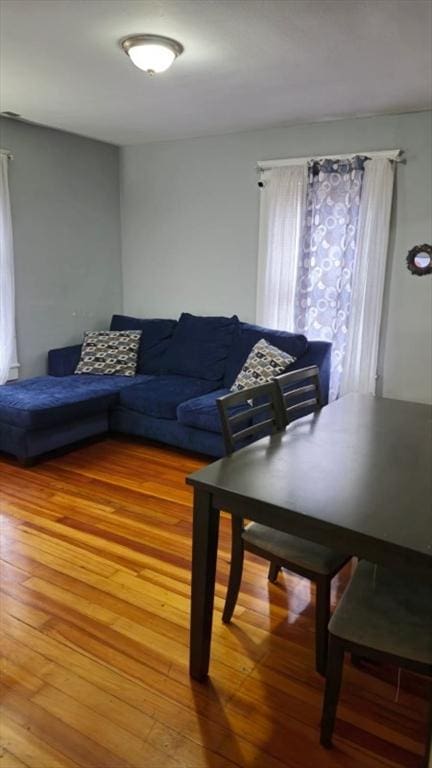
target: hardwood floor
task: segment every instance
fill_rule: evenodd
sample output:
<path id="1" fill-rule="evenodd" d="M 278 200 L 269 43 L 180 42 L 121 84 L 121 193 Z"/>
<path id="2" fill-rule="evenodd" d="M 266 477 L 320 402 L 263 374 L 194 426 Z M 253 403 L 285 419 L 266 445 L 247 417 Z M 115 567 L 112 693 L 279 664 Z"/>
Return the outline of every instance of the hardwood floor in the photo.
<path id="1" fill-rule="evenodd" d="M 426 727 L 426 681 L 403 672 L 399 703 L 395 703 L 397 670 L 369 667 L 369 673 L 346 664 L 334 749 L 328 752 L 319 746 L 318 733 L 323 683 L 314 670 L 313 643 L 313 590 L 308 581 L 283 573 L 275 586 L 266 582 L 267 565 L 248 554 L 239 602 L 230 628 L 220 623 L 229 564 L 229 518 L 222 519 L 211 677 L 205 685 L 190 681 L 187 671 L 191 534 L 191 492 L 184 482 L 185 475 L 203 465 L 204 461 L 176 451 L 119 439 L 109 439 L 26 469 L 0 457 L 2 531 L 1 676 L 2 703 L 0 768 L 202 768 L 379 768 L 399 766 L 414 768 L 420 764 Z M 350 571 L 346 570 L 334 584 L 335 600 Z"/>

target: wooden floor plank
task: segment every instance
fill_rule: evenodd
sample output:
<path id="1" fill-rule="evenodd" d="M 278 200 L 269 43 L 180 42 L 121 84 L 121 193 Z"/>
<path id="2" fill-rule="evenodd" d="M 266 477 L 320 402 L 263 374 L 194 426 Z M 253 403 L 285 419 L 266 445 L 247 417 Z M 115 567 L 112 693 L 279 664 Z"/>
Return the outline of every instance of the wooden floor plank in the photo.
<path id="1" fill-rule="evenodd" d="M 26 764 L 19 759 L 11 752 L 4 748 L 1 754 L 1 764 L 2 768 L 29 768 L 28 764 Z M 1 727 L 0 730 L 1 733 Z"/>
<path id="2" fill-rule="evenodd" d="M 95 741 L 99 745 L 109 751 L 127 765 L 139 765 L 144 762 L 145 750 L 145 740 L 132 734 L 130 730 L 127 731 L 89 707 L 73 698 L 66 693 L 50 685 L 46 685 L 39 691 L 32 696 L 32 700 L 40 707 L 70 726 L 80 733 Z M 174 767 L 175 763 L 168 759 L 167 765 Z M 149 734 L 144 732 L 144 738 Z"/>
<path id="3" fill-rule="evenodd" d="M 139 441 L 111 438 L 26 469 L 0 456 L 1 561 L 2 707 L 0 768 L 219 768 L 418 768 L 423 749 L 430 683 L 404 672 L 399 702 L 395 702 L 395 670 L 370 666 L 360 671 L 346 664 L 333 751 L 322 750 L 317 739 L 324 681 L 314 672 L 314 590 L 308 581 L 283 572 L 275 585 L 266 580 L 266 563 L 247 555 L 240 596 L 232 624 L 227 627 L 220 622 L 229 570 L 230 516 L 222 515 L 216 591 L 211 677 L 204 685 L 191 680 L 188 674 L 188 645 L 192 504 L 192 490 L 183 483 L 186 475 L 206 464 L 201 458 Z M 348 567 L 333 583 L 332 600 L 336 603 L 350 574 Z"/>
<path id="4" fill-rule="evenodd" d="M 50 615 L 44 611 L 34 608 L 19 601 L 2 592 L 0 595 L 0 616 L 5 612 L 27 624 L 34 627 L 40 627 L 50 619 Z"/>
<path id="5" fill-rule="evenodd" d="M 116 765 L 112 755 L 106 750 L 98 746 L 96 742 L 88 739 L 79 732 L 65 726 L 57 717 L 52 716 L 12 689 L 3 693 L 2 712 L 2 728 L 5 747 L 32 768 L 85 768 L 97 768 Z"/>

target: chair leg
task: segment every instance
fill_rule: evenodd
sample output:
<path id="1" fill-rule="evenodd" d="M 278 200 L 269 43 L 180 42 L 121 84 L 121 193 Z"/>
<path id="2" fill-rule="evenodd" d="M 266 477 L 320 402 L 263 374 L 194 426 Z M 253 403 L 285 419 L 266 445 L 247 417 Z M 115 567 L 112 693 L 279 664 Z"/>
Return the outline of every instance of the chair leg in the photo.
<path id="1" fill-rule="evenodd" d="M 278 575 L 281 569 L 280 566 L 276 565 L 274 562 L 270 562 L 268 574 L 268 580 L 273 583 L 277 581 Z"/>
<path id="2" fill-rule="evenodd" d="M 334 729 L 337 708 L 342 678 L 344 655 L 344 646 L 342 642 L 334 637 L 330 635 L 326 682 L 324 696 L 323 709 L 321 723 L 320 742 L 323 747 L 330 748 L 332 745 L 332 737 Z"/>
<path id="3" fill-rule="evenodd" d="M 328 625 L 330 617 L 331 577 L 321 577 L 316 582 L 316 602 L 315 625 L 315 643 L 316 671 L 323 676 L 326 675 L 328 643 Z"/>
<path id="4" fill-rule="evenodd" d="M 36 462 L 36 457 L 22 457 L 24 458 L 19 458 L 19 463 L 21 467 L 26 468 L 30 468 L 34 466 Z"/>
<path id="5" fill-rule="evenodd" d="M 237 600 L 241 582 L 244 556 L 244 548 L 242 536 L 243 528 L 243 520 L 233 515 L 232 520 L 231 560 L 228 587 L 222 619 L 223 623 L 230 623 Z"/>
<path id="6" fill-rule="evenodd" d="M 423 760 L 421 764 L 421 768 L 429 768 L 432 764 L 432 699 L 429 705 L 429 712 L 428 725 L 426 739 L 426 745 L 425 752 Z"/>

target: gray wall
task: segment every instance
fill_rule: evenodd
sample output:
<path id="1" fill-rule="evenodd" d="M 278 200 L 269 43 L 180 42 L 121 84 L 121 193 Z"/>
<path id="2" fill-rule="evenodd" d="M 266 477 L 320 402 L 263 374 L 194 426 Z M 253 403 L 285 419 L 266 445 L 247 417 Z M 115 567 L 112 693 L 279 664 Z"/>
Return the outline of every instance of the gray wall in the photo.
<path id="1" fill-rule="evenodd" d="M 15 257 L 17 338 L 20 378 L 45 373 L 47 349 L 81 340 L 84 329 L 105 328 L 112 313 L 121 309 L 120 215 L 119 208 L 119 151 L 117 147 L 63 132 L 6 119 L 0 121 L 0 146 L 12 150 L 14 157 L 9 166 L 9 173 Z"/>
<path id="2" fill-rule="evenodd" d="M 253 321 L 255 317 L 256 276 L 259 197 L 255 168 L 256 161 L 280 157 L 320 155 L 330 153 L 397 148 L 405 149 L 407 164 L 398 166 L 382 332 L 380 389 L 386 396 L 430 402 L 432 396 L 431 323 L 432 304 L 431 277 L 411 277 L 404 264 L 406 253 L 413 245 L 431 241 L 431 112 L 400 115 L 354 119 L 127 147 L 122 149 L 121 196 L 122 206 L 124 311 L 144 316 L 176 316 L 183 310 L 207 314 L 238 314 L 241 319 Z"/>

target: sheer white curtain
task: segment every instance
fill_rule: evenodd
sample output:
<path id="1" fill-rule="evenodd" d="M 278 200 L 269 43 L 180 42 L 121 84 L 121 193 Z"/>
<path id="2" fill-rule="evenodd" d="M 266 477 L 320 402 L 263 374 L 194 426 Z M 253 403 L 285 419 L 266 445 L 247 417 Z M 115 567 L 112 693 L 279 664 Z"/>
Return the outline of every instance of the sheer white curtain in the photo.
<path id="1" fill-rule="evenodd" d="M 357 248 L 352 287 L 351 313 L 349 321 L 347 346 L 341 382 L 341 394 L 356 392 L 364 394 L 375 394 L 382 309 L 394 179 L 394 164 L 386 158 L 372 158 L 366 162 L 362 188 L 359 214 Z"/>
<path id="2" fill-rule="evenodd" d="M 13 245 L 8 178 L 8 155 L 0 152 L 0 385 L 8 379 L 10 367 L 15 361 L 15 316 L 14 283 Z"/>
<path id="3" fill-rule="evenodd" d="M 264 186 L 261 190 L 257 296 L 257 322 L 267 327 L 285 330 L 294 330 L 294 308 L 297 273 L 306 199 L 307 177 L 307 164 L 296 165 L 271 169 L 262 176 Z"/>

